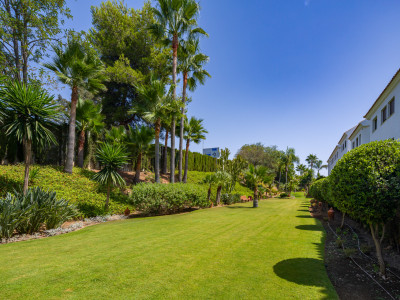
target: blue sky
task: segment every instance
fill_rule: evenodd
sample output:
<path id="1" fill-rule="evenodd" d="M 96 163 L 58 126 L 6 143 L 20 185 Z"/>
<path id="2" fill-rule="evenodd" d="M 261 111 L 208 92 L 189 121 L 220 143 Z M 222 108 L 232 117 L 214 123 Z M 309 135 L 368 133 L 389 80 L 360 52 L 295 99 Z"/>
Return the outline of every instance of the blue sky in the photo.
<path id="1" fill-rule="evenodd" d="M 307 154 L 314 153 L 325 162 L 344 131 L 357 124 L 400 66 L 400 36 L 397 31 L 400 26 L 400 1 L 352 0 L 250 0 L 246 1 L 232 0 L 201 0 L 202 9 L 199 23 L 209 34 L 210 38 L 202 40 L 202 51 L 211 57 L 207 69 L 213 77 L 192 95 L 193 101 L 189 106 L 189 115 L 203 118 L 209 133 L 203 147 L 228 147 L 234 154 L 243 144 L 261 142 L 266 145 L 276 145 L 281 149 L 294 146 L 303 163 Z M 90 5 L 99 5 L 101 1 L 68 0 L 74 19 L 66 24 L 77 30 L 87 30 L 91 25 Z M 138 8 L 143 5 L 143 0 L 124 1 L 131 7 Z M 192 150 L 201 151 L 202 145 L 192 145 Z M 65 90 L 61 93 L 69 97 L 69 92 Z"/>

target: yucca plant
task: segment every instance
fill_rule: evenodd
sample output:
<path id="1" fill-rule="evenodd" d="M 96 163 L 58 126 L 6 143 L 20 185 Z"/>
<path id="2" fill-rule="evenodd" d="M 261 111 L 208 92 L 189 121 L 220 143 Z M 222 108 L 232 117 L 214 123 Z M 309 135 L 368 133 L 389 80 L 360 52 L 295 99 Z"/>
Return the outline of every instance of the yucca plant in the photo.
<path id="1" fill-rule="evenodd" d="M 0 106 L 2 113 L 3 122 L 1 128 L 8 137 L 12 137 L 24 144 L 25 156 L 25 173 L 23 191 L 26 192 L 28 188 L 29 178 L 29 168 L 31 163 L 32 149 L 33 144 L 40 148 L 46 145 L 57 143 L 54 135 L 50 129 L 51 125 L 59 118 L 59 110 L 53 98 L 43 89 L 35 85 L 28 85 L 18 82 L 7 82 L 5 86 L 0 89 Z"/>
<path id="2" fill-rule="evenodd" d="M 98 149 L 95 156 L 98 161 L 102 167 L 100 171 L 93 176 L 93 179 L 101 184 L 106 185 L 107 189 L 107 197 L 105 205 L 105 209 L 107 210 L 109 206 L 109 201 L 110 191 L 111 185 L 116 186 L 125 184 L 125 181 L 118 172 L 119 169 L 128 162 L 128 156 L 125 151 L 123 147 L 119 145 L 112 145 L 107 143 L 103 143 Z"/>

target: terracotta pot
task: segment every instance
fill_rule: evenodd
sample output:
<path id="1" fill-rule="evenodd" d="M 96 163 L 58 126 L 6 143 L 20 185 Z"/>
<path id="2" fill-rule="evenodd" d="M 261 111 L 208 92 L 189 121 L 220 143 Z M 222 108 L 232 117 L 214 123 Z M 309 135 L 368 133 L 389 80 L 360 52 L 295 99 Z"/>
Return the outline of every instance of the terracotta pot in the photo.
<path id="1" fill-rule="evenodd" d="M 128 207 L 124 212 L 125 217 L 126 216 L 129 216 L 130 215 L 130 211 Z"/>
<path id="2" fill-rule="evenodd" d="M 334 220 L 334 216 L 335 212 L 332 207 L 331 207 L 328 212 L 328 217 L 329 221 L 333 221 Z"/>

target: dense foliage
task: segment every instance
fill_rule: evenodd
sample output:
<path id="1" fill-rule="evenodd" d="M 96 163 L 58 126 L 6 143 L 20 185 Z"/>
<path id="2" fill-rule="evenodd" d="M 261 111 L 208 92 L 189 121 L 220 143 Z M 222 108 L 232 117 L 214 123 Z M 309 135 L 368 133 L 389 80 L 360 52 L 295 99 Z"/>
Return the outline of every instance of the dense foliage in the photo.
<path id="1" fill-rule="evenodd" d="M 346 154 L 336 165 L 329 176 L 333 187 L 332 192 L 336 207 L 355 218 L 368 224 L 378 224 L 385 223 L 395 216 L 395 212 L 400 200 L 400 142 L 390 140 L 373 142 L 360 146 Z"/>
<path id="2" fill-rule="evenodd" d="M 165 214 L 178 212 L 188 208 L 200 207 L 201 208 L 208 207 L 210 204 L 208 200 L 206 191 L 198 185 L 190 184 L 183 184 L 179 183 L 175 184 L 150 184 L 142 183 L 133 187 L 130 202 L 136 209 L 151 214 Z"/>
<path id="3" fill-rule="evenodd" d="M 4 199 L 0 199 L 0 238 L 10 238 L 15 231 L 20 234 L 31 234 L 38 231 L 44 224 L 47 230 L 56 228 L 66 221 L 77 216 L 78 212 L 75 206 L 69 204 L 68 200 L 62 199 L 57 199 L 56 192 L 45 191 L 38 187 L 29 189 L 25 194 L 22 192 L 15 192 L 15 194 L 8 193 Z"/>
<path id="4" fill-rule="evenodd" d="M 73 174 L 67 174 L 62 172 L 63 167 L 51 166 L 35 166 L 39 170 L 31 186 L 39 186 L 45 190 L 50 189 L 56 192 L 58 197 L 63 198 L 69 201 L 73 204 L 77 206 L 82 216 L 89 217 L 105 214 L 104 208 L 104 204 L 106 200 L 106 188 L 91 180 L 93 176 L 94 172 L 77 168 L 73 168 Z M 24 165 L 13 165 L 11 166 L 0 166 L 0 197 L 6 196 L 7 192 L 12 192 L 19 189 L 23 182 Z M 128 205 L 126 204 L 127 196 L 118 190 L 111 191 L 109 213 L 113 214 L 122 213 Z"/>
<path id="5" fill-rule="evenodd" d="M 377 141 L 362 145 L 345 154 L 337 163 L 329 176 L 332 187 L 331 191 L 335 206 L 343 212 L 349 215 L 353 218 L 369 225 L 375 244 L 378 259 L 380 266 L 380 273 L 385 277 L 385 265 L 381 251 L 381 239 L 379 235 L 384 229 L 387 222 L 394 218 L 400 203 L 400 142 L 392 140 L 387 140 L 383 141 Z"/>

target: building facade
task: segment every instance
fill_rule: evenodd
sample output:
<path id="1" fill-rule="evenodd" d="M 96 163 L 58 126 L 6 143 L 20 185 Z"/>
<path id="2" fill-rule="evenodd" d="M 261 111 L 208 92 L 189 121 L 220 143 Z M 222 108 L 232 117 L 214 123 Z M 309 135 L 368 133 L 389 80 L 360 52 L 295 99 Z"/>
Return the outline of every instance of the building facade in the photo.
<path id="1" fill-rule="evenodd" d="M 400 139 L 400 113 L 396 113 L 397 99 L 400 99 L 400 68 L 371 107 L 364 117 L 364 120 L 351 129 L 345 132 L 339 142 L 335 147 L 331 155 L 328 160 L 328 173 L 329 175 L 339 159 L 347 152 L 361 145 L 374 141 L 390 139 Z"/>

